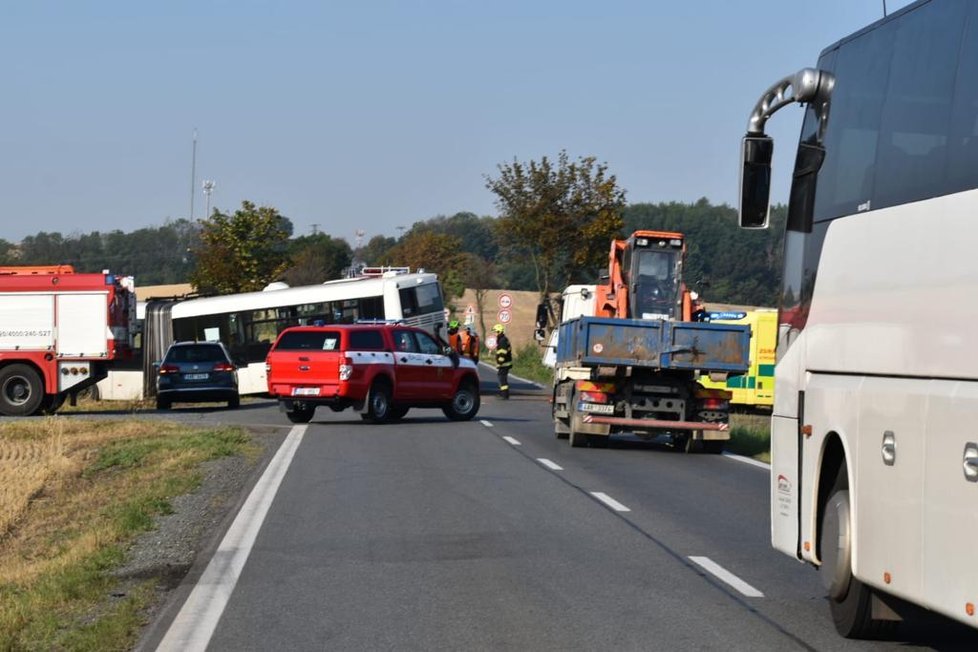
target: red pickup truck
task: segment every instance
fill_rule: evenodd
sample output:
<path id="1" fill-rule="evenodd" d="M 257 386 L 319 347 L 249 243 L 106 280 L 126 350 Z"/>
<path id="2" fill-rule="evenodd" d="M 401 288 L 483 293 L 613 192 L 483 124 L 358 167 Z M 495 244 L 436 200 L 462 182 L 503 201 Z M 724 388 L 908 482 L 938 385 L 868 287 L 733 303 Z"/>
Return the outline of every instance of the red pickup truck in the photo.
<path id="1" fill-rule="evenodd" d="M 325 405 L 336 412 L 352 406 L 366 420 L 379 423 L 402 418 L 411 407 L 439 407 L 451 420 L 469 420 L 475 416 L 480 406 L 479 382 L 475 362 L 459 356 L 421 329 L 401 325 L 381 324 L 351 324 L 343 325 L 290 327 L 281 333 L 266 356 L 268 391 L 277 400 L 293 423 L 308 423 L 318 405 Z"/>

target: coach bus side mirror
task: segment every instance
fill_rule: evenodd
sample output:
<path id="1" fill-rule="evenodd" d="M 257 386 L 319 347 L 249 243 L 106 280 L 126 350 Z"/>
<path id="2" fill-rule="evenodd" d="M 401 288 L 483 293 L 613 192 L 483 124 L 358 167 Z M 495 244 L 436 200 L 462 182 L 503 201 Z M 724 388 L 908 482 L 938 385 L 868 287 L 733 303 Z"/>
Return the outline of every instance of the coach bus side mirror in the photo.
<path id="1" fill-rule="evenodd" d="M 748 134 L 743 138 L 741 152 L 742 161 L 739 212 L 739 223 L 742 228 L 766 228 L 768 224 L 771 177 L 771 165 L 773 153 L 773 139 L 768 136 Z"/>

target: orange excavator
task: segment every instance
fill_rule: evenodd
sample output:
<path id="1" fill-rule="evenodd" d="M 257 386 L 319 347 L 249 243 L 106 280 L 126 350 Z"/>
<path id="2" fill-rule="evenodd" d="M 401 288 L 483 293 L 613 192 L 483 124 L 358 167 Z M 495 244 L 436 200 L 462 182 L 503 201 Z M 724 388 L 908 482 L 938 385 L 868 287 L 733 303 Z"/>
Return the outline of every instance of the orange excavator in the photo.
<path id="1" fill-rule="evenodd" d="M 683 279 L 686 246 L 684 234 L 673 232 L 640 230 L 623 240 L 612 240 L 609 258 L 608 280 L 596 286 L 595 316 L 602 317 L 644 319 L 662 319 L 676 321 L 693 321 L 697 298 L 695 293 L 689 291 Z"/>

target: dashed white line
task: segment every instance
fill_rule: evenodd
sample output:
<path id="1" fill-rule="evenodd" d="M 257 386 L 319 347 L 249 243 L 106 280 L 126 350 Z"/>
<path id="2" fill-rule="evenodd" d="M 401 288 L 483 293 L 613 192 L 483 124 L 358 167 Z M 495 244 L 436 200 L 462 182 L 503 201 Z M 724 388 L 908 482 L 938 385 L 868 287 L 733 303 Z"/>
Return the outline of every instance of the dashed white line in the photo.
<path id="1" fill-rule="evenodd" d="M 735 589 L 747 597 L 764 597 L 763 593 L 717 564 L 707 557 L 690 556 L 689 559 L 719 579 Z"/>
<path id="2" fill-rule="evenodd" d="M 771 468 L 770 464 L 766 463 L 747 457 L 725 452 L 721 454 L 725 457 L 744 463 L 768 470 L 772 469 Z"/>
<path id="3" fill-rule="evenodd" d="M 308 426 L 302 425 L 292 429 L 246 500 L 209 563 L 157 648 L 158 651 L 204 651 L 207 646 L 235 586 L 273 499 Z"/>
<path id="4" fill-rule="evenodd" d="M 615 500 L 603 492 L 592 492 L 590 494 L 616 511 L 623 512 L 627 512 L 631 511 L 629 508 Z"/>
<path id="5" fill-rule="evenodd" d="M 562 471 L 563 468 L 552 461 L 548 459 L 544 458 L 538 458 L 537 461 L 548 468 L 555 471 Z"/>
<path id="6" fill-rule="evenodd" d="M 490 421 L 486 420 L 480 420 L 480 421 L 485 427 L 489 427 L 489 428 L 493 427 L 493 425 Z"/>
<path id="7" fill-rule="evenodd" d="M 522 445 L 519 441 L 512 437 L 508 436 L 503 436 L 502 438 L 506 441 L 512 445 L 517 446 Z"/>

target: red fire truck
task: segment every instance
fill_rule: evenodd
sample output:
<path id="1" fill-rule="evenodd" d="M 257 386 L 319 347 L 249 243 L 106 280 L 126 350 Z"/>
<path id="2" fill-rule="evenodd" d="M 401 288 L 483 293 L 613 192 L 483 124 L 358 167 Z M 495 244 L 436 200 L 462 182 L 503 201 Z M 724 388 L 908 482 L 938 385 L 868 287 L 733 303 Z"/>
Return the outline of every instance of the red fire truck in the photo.
<path id="1" fill-rule="evenodd" d="M 55 412 L 68 396 L 94 384 L 106 376 L 111 362 L 131 357 L 136 325 L 136 297 L 132 277 L 121 277 L 108 273 L 77 273 L 68 265 L 39 267 L 0 267 L 0 415 L 23 416 Z"/>

